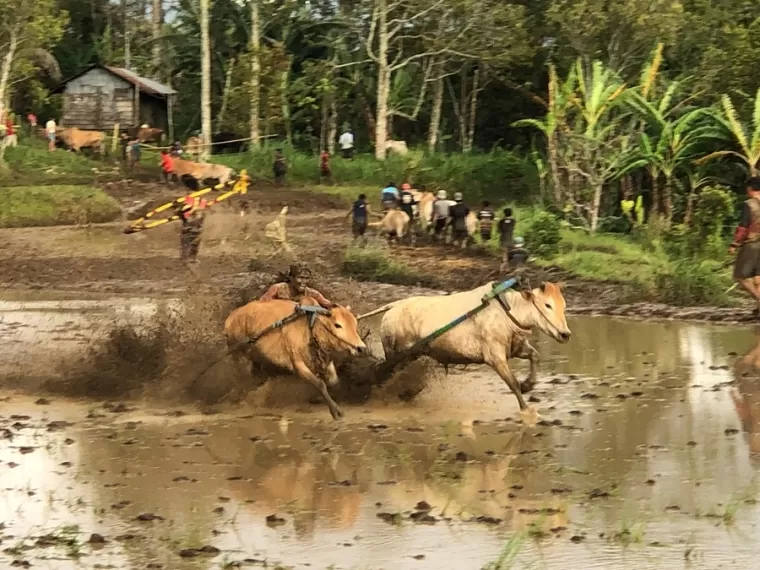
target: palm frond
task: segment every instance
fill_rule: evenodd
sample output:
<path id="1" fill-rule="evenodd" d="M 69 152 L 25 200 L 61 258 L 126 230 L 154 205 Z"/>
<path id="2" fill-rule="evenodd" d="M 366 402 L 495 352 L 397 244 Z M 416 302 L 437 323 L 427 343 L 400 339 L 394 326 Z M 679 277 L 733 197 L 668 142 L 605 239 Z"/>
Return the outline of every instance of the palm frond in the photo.
<path id="1" fill-rule="evenodd" d="M 642 94 L 644 98 L 647 98 L 655 83 L 663 58 L 663 51 L 664 45 L 661 41 L 656 47 L 652 59 L 645 67 L 640 81 Z"/>
<path id="2" fill-rule="evenodd" d="M 748 143 L 744 129 L 738 118 L 738 115 L 732 102 L 729 96 L 725 94 L 721 98 L 726 119 L 727 119 L 732 134 L 739 144 L 743 152 L 748 156 L 752 153 Z"/>

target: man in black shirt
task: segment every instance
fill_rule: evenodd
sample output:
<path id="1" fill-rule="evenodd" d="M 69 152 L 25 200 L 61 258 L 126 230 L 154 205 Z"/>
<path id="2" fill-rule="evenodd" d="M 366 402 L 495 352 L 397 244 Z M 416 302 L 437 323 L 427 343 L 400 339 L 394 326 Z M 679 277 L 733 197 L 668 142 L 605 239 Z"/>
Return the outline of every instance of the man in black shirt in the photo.
<path id="1" fill-rule="evenodd" d="M 454 196 L 455 203 L 450 209 L 449 214 L 453 231 L 453 240 L 454 244 L 460 243 L 462 248 L 466 248 L 469 236 L 466 220 L 470 212 L 469 207 L 464 204 L 462 193 L 457 192 Z"/>
<path id="2" fill-rule="evenodd" d="M 500 247 L 502 251 L 502 261 L 500 269 L 501 272 L 505 272 L 509 270 L 509 252 L 513 244 L 513 237 L 516 221 L 513 215 L 511 208 L 505 208 L 503 212 L 504 216 L 498 223 L 498 229 L 500 237 Z"/>

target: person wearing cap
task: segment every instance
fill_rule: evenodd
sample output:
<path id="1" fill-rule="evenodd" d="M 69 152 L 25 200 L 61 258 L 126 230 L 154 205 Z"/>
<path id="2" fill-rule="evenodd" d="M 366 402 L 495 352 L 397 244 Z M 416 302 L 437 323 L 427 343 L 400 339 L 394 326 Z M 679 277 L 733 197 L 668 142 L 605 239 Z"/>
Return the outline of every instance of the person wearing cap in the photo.
<path id="1" fill-rule="evenodd" d="M 434 236 L 438 239 L 443 235 L 449 218 L 450 210 L 450 203 L 447 199 L 447 192 L 444 190 L 439 190 L 437 194 L 432 206 L 432 217 L 431 221 L 433 225 Z"/>
<path id="2" fill-rule="evenodd" d="M 197 197 L 187 196 L 180 211 L 180 218 L 182 222 L 182 226 L 180 234 L 180 260 L 190 263 L 196 263 L 200 244 L 202 231 L 205 220 L 205 209 L 207 206 L 207 201 Z"/>
<path id="3" fill-rule="evenodd" d="M 733 277 L 752 297 L 756 304 L 753 314 L 760 318 L 760 177 L 754 176 L 747 181 L 745 187 L 748 198 L 743 204 L 739 225 L 736 229 L 729 251 L 730 256 L 738 252 L 734 266 Z"/>
<path id="4" fill-rule="evenodd" d="M 335 305 L 327 299 L 318 291 L 310 286 L 313 275 L 311 270 L 307 264 L 301 262 L 290 265 L 288 273 L 279 273 L 276 283 L 269 287 L 269 289 L 260 297 L 259 301 L 268 301 L 278 299 L 299 302 L 305 297 L 311 297 L 321 306 L 326 309 L 332 309 Z"/>
<path id="5" fill-rule="evenodd" d="M 468 243 L 469 235 L 467 227 L 467 217 L 470 213 L 470 208 L 463 202 L 463 196 L 461 192 L 457 192 L 454 196 L 455 204 L 450 209 L 449 215 L 453 233 L 453 243 L 460 244 L 462 248 L 466 248 Z"/>

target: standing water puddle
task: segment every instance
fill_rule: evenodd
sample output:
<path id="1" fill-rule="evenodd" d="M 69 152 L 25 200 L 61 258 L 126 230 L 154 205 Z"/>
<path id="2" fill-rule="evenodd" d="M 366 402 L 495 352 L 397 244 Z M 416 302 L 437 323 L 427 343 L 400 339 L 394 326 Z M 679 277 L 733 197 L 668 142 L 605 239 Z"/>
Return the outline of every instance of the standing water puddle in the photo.
<path id="1" fill-rule="evenodd" d="M 15 395 L 0 405 L 1 567 L 31 563 L 34 568 L 139 568 L 196 569 L 263 566 L 321 569 L 479 569 L 497 560 L 505 548 L 517 556 L 510 568 L 749 568 L 760 553 L 755 537 L 760 519 L 755 452 L 759 452 L 760 383 L 734 369 L 736 359 L 746 354 L 744 368 L 760 363 L 760 348 L 752 330 L 681 323 L 643 323 L 611 319 L 573 318 L 574 341 L 564 347 L 542 339 L 542 377 L 532 398 L 543 419 L 534 428 L 518 423 L 514 399 L 494 374 L 481 368 L 452 371 L 446 380 L 435 379 L 413 404 L 371 402 L 365 406 L 345 406 L 346 420 L 335 424 L 321 404 L 303 412 L 288 408 L 262 410 L 246 406 L 212 416 L 152 409 L 145 404 L 118 406 L 31 398 Z M 102 318 L 82 311 L 72 313 L 72 330 Z M 10 345 L 3 336 L 4 355 L 29 348 L 26 337 Z M 12 322 L 14 311 L 5 307 L 0 325 Z"/>

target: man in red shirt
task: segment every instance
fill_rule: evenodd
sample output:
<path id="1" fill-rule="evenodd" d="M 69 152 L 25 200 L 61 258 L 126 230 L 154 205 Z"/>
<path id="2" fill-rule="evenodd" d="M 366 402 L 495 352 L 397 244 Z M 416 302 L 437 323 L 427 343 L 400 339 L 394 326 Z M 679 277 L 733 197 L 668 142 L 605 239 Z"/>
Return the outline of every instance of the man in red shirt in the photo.
<path id="1" fill-rule="evenodd" d="M 329 162 L 330 157 L 329 153 L 325 150 L 323 150 L 320 156 L 320 174 L 321 178 L 327 179 L 327 181 L 331 180 L 331 170 Z"/>
<path id="2" fill-rule="evenodd" d="M 160 153 L 160 163 L 164 180 L 165 183 L 169 184 L 171 181 L 174 174 L 174 164 L 172 156 L 170 155 L 168 151 L 164 149 Z"/>
<path id="3" fill-rule="evenodd" d="M 5 123 L 6 131 L 6 137 L 4 143 L 6 147 L 10 146 L 15 148 L 17 145 L 17 136 L 14 129 L 13 121 L 10 116 L 7 116 Z"/>

